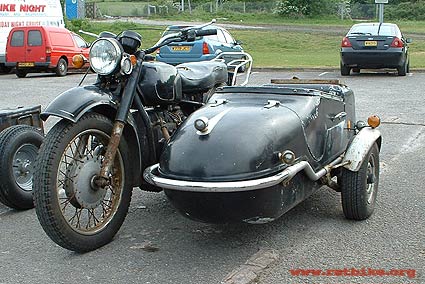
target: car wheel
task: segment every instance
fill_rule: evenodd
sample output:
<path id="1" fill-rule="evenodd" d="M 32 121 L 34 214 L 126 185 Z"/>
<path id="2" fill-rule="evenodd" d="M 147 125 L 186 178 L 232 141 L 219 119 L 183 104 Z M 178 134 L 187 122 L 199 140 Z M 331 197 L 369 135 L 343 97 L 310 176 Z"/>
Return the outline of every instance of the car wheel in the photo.
<path id="1" fill-rule="evenodd" d="M 3 65 L 5 64 L 0 64 L 0 72 L 3 73 L 8 74 L 11 70 L 12 68 L 5 66 Z"/>
<path id="2" fill-rule="evenodd" d="M 65 59 L 64 58 L 60 58 L 57 65 L 56 70 L 56 75 L 59 76 L 65 76 L 67 74 L 68 66 L 68 65 Z"/>
<path id="3" fill-rule="evenodd" d="M 408 74 L 409 64 L 408 62 L 407 59 L 403 65 L 398 67 L 397 69 L 399 77 L 400 76 L 406 76 L 407 72 Z"/>
<path id="4" fill-rule="evenodd" d="M 350 70 L 351 68 L 347 66 L 342 64 L 342 61 L 340 64 L 340 71 L 342 76 L 346 76 L 350 75 Z"/>
<path id="5" fill-rule="evenodd" d="M 343 168 L 341 173 L 340 180 L 342 204 L 344 214 L 347 219 L 358 220 L 363 220 L 368 218 L 373 213 L 375 206 L 378 191 L 379 177 L 379 150 L 377 144 L 374 143 L 364 160 L 358 172 L 355 172 Z"/>
<path id="6" fill-rule="evenodd" d="M 10 207 L 19 210 L 23 210 L 33 208 L 32 188 L 34 168 L 34 163 L 37 157 L 39 149 L 43 141 L 43 135 L 37 128 L 26 125 L 16 125 L 5 129 L 0 134 L 0 178 L 2 182 L 0 184 L 0 201 Z"/>
<path id="7" fill-rule="evenodd" d="M 16 69 L 16 73 L 15 71 L 17 77 L 20 78 L 25 78 L 28 72 L 24 70 L 20 69 Z"/>

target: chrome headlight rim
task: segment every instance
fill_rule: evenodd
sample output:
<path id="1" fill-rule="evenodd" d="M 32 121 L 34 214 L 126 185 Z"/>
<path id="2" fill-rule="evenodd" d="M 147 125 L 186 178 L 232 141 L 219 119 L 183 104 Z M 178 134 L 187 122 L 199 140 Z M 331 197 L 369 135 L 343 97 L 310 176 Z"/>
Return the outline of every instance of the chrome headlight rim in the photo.
<path id="1" fill-rule="evenodd" d="M 89 53 L 89 57 L 90 65 L 94 72 L 100 75 L 109 75 L 118 72 L 121 66 L 121 60 L 123 56 L 123 48 L 117 40 L 113 38 L 100 38 L 92 43 Z M 113 48 L 113 52 L 114 58 L 110 59 L 110 64 L 106 66 L 100 66 L 96 63 L 95 59 L 100 57 L 93 54 L 92 53 L 99 44 L 103 44 L 107 42 L 111 44 Z"/>
<path id="2" fill-rule="evenodd" d="M 120 73 L 123 75 L 127 75 L 131 74 L 132 70 L 133 70 L 133 66 L 129 55 L 125 53 L 124 53 L 121 60 L 120 65 Z"/>

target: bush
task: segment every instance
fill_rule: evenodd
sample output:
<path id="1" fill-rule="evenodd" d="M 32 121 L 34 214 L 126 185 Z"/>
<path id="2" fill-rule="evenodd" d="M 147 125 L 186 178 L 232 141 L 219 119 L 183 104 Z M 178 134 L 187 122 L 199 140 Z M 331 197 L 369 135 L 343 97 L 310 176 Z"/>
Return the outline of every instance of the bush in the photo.
<path id="1" fill-rule="evenodd" d="M 397 5 L 387 5 L 384 10 L 385 18 L 389 19 L 410 20 L 425 20 L 425 2 L 421 1 L 411 3 L 413 2 L 407 2 L 401 3 Z"/>
<path id="2" fill-rule="evenodd" d="M 310 17 L 314 16 L 327 15 L 334 15 L 336 11 L 335 7 L 338 1 L 330 0 L 318 0 L 314 1 L 306 0 L 284 0 L 277 2 L 276 7 L 273 12 L 282 16 L 297 17 L 309 16 Z"/>

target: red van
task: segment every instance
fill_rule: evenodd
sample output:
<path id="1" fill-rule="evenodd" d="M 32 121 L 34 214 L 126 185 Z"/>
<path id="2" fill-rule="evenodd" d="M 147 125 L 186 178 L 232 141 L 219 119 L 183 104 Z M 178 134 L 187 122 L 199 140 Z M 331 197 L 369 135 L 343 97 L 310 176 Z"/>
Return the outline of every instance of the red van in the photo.
<path id="1" fill-rule="evenodd" d="M 6 66 L 16 68 L 16 75 L 21 79 L 31 72 L 54 72 L 59 76 L 64 76 L 68 73 L 68 68 L 73 68 L 72 63 L 72 57 L 77 54 L 82 54 L 88 59 L 89 45 L 80 36 L 64 28 L 45 26 L 29 26 L 25 27 L 16 27 L 12 28 L 9 34 L 6 47 Z"/>

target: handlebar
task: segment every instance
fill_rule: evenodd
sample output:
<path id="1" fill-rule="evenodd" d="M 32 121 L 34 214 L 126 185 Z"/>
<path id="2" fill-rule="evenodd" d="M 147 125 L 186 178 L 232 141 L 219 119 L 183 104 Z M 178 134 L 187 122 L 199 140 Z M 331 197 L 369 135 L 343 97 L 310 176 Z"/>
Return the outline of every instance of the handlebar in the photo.
<path id="1" fill-rule="evenodd" d="M 216 35 L 217 33 L 217 29 L 207 29 L 205 30 L 199 30 L 195 32 L 196 34 L 196 36 L 201 36 Z"/>

